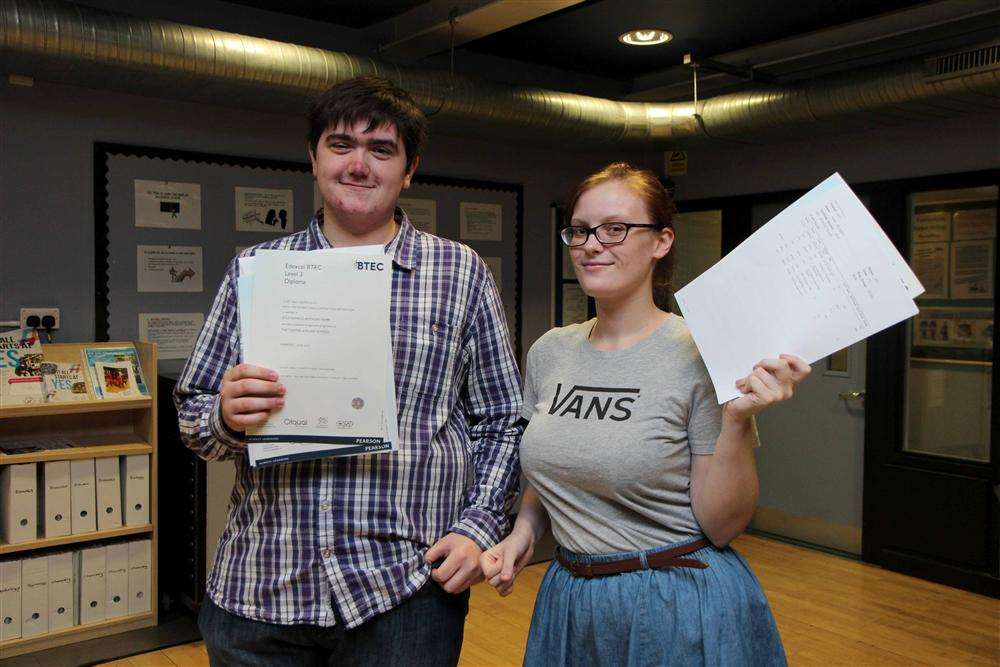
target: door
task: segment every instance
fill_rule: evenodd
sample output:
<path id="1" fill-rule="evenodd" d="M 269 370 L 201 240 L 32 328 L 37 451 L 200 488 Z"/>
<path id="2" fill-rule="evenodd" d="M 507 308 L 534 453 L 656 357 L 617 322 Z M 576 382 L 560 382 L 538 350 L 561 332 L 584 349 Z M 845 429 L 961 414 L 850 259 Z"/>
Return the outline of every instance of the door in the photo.
<path id="1" fill-rule="evenodd" d="M 885 220 L 894 221 L 886 231 L 906 252 L 926 291 L 917 301 L 918 316 L 871 339 L 869 386 L 869 423 L 866 452 L 864 559 L 889 568 L 994 596 L 1000 595 L 998 564 L 998 475 L 997 416 L 993 406 L 995 372 L 993 319 L 996 299 L 997 171 L 910 181 L 876 195 Z"/>
<path id="2" fill-rule="evenodd" d="M 862 341 L 827 358 L 814 362 L 811 376 L 798 387 L 793 400 L 769 410 L 757 418 L 762 447 L 756 453 L 761 493 L 758 508 L 751 525 L 753 529 L 860 556 L 862 543 L 862 506 L 865 413 L 866 342 Z M 755 231 L 796 199 L 792 196 L 778 201 L 753 204 L 751 211 L 751 226 Z"/>

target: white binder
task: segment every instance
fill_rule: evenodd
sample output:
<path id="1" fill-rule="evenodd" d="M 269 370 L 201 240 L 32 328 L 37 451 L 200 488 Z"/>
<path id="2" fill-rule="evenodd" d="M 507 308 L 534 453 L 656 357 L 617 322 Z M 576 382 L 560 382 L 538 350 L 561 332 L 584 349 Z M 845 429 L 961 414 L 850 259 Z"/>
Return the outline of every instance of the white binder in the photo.
<path id="1" fill-rule="evenodd" d="M 48 556 L 22 559 L 22 599 L 21 606 L 22 628 L 22 637 L 26 638 L 48 633 Z"/>
<path id="2" fill-rule="evenodd" d="M 125 525 L 129 526 L 146 525 L 150 523 L 149 506 L 149 495 L 150 491 L 149 476 L 150 459 L 149 455 L 133 455 L 122 457 L 121 470 L 121 476 L 124 493 L 124 505 L 123 512 Z"/>
<path id="3" fill-rule="evenodd" d="M 44 536 L 48 538 L 63 536 L 71 534 L 71 500 L 70 461 L 64 460 L 43 463 L 42 486 L 42 497 Z"/>
<path id="4" fill-rule="evenodd" d="M 76 534 L 97 531 L 95 505 L 96 501 L 94 471 L 94 459 L 80 459 L 70 461 L 71 479 L 72 487 L 71 491 L 72 533 Z"/>
<path id="5" fill-rule="evenodd" d="M 21 583 L 21 561 L 17 560 L 10 561 L 0 561 L 0 641 L 21 638 L 21 600 L 22 596 Z"/>
<path id="6" fill-rule="evenodd" d="M 128 612 L 133 615 L 151 611 L 151 539 L 133 541 L 129 543 L 129 593 L 130 599 Z"/>
<path id="7" fill-rule="evenodd" d="M 129 544 L 125 543 L 107 544 L 106 593 L 105 616 L 109 619 L 127 615 L 129 608 Z"/>
<path id="8" fill-rule="evenodd" d="M 97 514 L 97 530 L 106 530 L 122 527 L 121 500 L 121 489 L 119 463 L 119 456 L 95 459 L 95 466 Z"/>
<path id="9" fill-rule="evenodd" d="M 37 509 L 38 501 L 37 492 L 36 465 L 31 463 L 0 466 L 0 540 L 10 544 L 31 541 L 37 539 Z"/>
<path id="10" fill-rule="evenodd" d="M 76 593 L 76 584 L 73 552 L 52 553 L 48 557 L 49 632 L 53 632 L 71 627 L 75 624 L 75 607 L 74 600 Z"/>
<path id="11" fill-rule="evenodd" d="M 78 552 L 77 567 L 77 579 L 79 583 L 79 621 L 80 625 L 105 621 L 106 576 L 106 547 L 97 547 L 82 549 Z"/>

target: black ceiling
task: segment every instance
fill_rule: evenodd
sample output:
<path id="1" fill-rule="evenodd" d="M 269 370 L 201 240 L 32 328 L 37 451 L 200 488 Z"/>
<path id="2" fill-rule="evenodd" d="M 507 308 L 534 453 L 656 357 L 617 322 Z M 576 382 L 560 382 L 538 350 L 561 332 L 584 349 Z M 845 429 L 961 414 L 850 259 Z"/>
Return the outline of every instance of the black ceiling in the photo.
<path id="1" fill-rule="evenodd" d="M 270 11 L 292 15 L 354 28 L 362 28 L 396 16 L 426 2 L 428 0 L 231 0 L 233 3 Z"/>

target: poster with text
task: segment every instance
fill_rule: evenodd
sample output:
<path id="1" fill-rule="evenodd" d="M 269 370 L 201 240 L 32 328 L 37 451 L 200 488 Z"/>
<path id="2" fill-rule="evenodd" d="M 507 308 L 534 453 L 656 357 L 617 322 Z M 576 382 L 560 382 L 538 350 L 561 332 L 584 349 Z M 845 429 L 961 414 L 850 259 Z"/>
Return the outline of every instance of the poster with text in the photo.
<path id="1" fill-rule="evenodd" d="M 137 292 L 203 292 L 202 248 L 198 246 L 168 246 L 138 245 L 137 250 Z"/>
<path id="2" fill-rule="evenodd" d="M 947 211 L 936 211 L 916 214 L 913 219 L 913 242 L 918 243 L 950 241 L 950 234 L 951 214 Z"/>
<path id="3" fill-rule="evenodd" d="M 460 202 L 460 236 L 461 240 L 486 241 L 502 241 L 502 204 L 491 204 L 467 202 Z"/>
<path id="4" fill-rule="evenodd" d="M 236 231 L 252 232 L 288 233 L 294 231 L 293 191 L 289 189 L 272 189 L 236 186 L 235 191 Z"/>
<path id="5" fill-rule="evenodd" d="M 140 340 L 157 344 L 157 355 L 159 359 L 187 359 L 193 348 L 204 322 L 204 317 L 202 313 L 139 313 L 139 336 Z"/>
<path id="6" fill-rule="evenodd" d="M 948 279 L 949 243 L 915 243 L 913 247 L 911 265 L 914 272 L 926 290 L 917 298 L 948 298 Z"/>
<path id="7" fill-rule="evenodd" d="M 570 283 L 562 285 L 562 321 L 561 325 L 565 326 L 570 324 L 584 322 L 588 320 L 588 298 L 580 286 L 574 283 Z"/>
<path id="8" fill-rule="evenodd" d="M 135 205 L 135 226 L 149 228 L 188 229 L 201 229 L 201 186 L 197 183 L 189 183 L 134 179 Z"/>
<path id="9" fill-rule="evenodd" d="M 398 204 L 406 213 L 409 219 L 416 229 L 432 234 L 436 234 L 437 226 L 437 214 L 436 201 L 432 199 L 398 198 Z"/>
<path id="10" fill-rule="evenodd" d="M 964 241 L 951 243 L 950 297 L 954 299 L 993 298 L 993 243 L 990 239 L 982 241 Z"/>
<path id="11" fill-rule="evenodd" d="M 990 239 L 995 236 L 995 232 L 997 216 L 995 207 L 989 208 L 982 208 L 964 209 L 956 211 L 953 216 L 953 240 L 957 241 L 979 239 Z"/>

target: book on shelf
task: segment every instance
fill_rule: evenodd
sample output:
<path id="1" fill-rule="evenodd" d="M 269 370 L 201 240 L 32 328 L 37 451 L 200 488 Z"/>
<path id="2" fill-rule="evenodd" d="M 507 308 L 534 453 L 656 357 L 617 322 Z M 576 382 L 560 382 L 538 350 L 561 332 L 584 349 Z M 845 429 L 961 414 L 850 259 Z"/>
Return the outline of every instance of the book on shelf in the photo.
<path id="1" fill-rule="evenodd" d="M 71 448 L 77 446 L 74 442 L 62 436 L 51 436 L 47 437 L 41 437 L 23 438 L 0 440 L 0 453 L 11 455 L 34 453 L 51 450 Z"/>
<path id="2" fill-rule="evenodd" d="M 63 362 L 43 362 L 41 366 L 41 373 L 44 384 L 46 402 L 58 402 L 88 400 L 89 396 L 81 363 Z"/>
<path id="3" fill-rule="evenodd" d="M 131 345 L 117 347 L 83 348 L 82 353 L 84 366 L 89 374 L 95 396 L 100 399 L 112 397 L 117 398 L 130 396 L 149 395 L 136 349 Z"/>
<path id="4" fill-rule="evenodd" d="M 32 404 L 44 402 L 44 384 L 41 374 L 41 368 L 44 357 L 38 334 L 34 329 L 25 328 L 10 331 L 0 334 L 0 406 Z"/>

